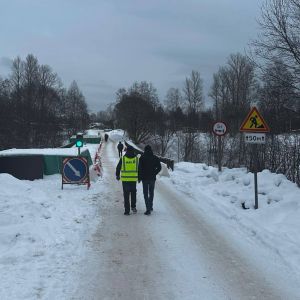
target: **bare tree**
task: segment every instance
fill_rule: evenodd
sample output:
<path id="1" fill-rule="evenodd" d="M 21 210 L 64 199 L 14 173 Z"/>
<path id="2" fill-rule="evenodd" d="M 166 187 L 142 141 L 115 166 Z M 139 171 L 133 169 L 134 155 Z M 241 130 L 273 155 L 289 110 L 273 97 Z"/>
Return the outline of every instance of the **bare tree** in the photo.
<path id="1" fill-rule="evenodd" d="M 182 108 L 183 100 L 180 90 L 181 89 L 175 88 L 170 88 L 167 92 L 165 102 L 166 109 L 169 111 L 176 111 L 178 107 Z"/>
<path id="2" fill-rule="evenodd" d="M 184 119 L 184 115 L 182 110 L 183 106 L 183 97 L 182 97 L 180 89 L 176 88 L 170 88 L 167 92 L 166 97 L 164 102 L 165 104 L 165 108 L 168 115 L 169 121 L 169 126 L 172 131 L 174 131 L 178 130 L 183 127 Z"/>
<path id="3" fill-rule="evenodd" d="M 297 110 L 294 104 L 297 97 L 293 84 L 286 85 L 283 81 L 289 81 L 291 84 L 294 80 L 294 78 L 288 69 L 282 61 L 276 61 L 267 65 L 262 75 L 262 86 L 260 90 L 260 107 L 268 124 L 272 129 L 272 133 L 280 133 L 290 131 L 294 118 L 292 112 Z"/>
<path id="4" fill-rule="evenodd" d="M 214 101 L 214 105 L 215 117 L 227 122 L 231 132 L 237 132 L 242 121 L 249 109 L 250 103 L 255 101 L 257 97 L 257 87 L 254 70 L 254 65 L 247 57 L 240 54 L 231 54 L 227 62 L 227 65 L 220 68 L 218 72 L 214 74 L 212 88 L 211 86 L 210 96 Z"/>
<path id="5" fill-rule="evenodd" d="M 203 83 L 199 72 L 195 71 L 192 71 L 191 76 L 186 78 L 185 83 L 183 90 L 184 96 L 185 108 L 187 116 L 187 124 L 186 124 L 188 128 L 198 128 L 199 126 L 199 112 L 202 111 L 204 98 L 203 97 Z"/>
<path id="6" fill-rule="evenodd" d="M 8 79 L 0 80 L 0 105 L 1 113 L 0 147 L 20 147 L 25 148 L 32 147 L 59 146 L 65 136 L 65 129 L 68 129 L 68 124 L 70 120 L 70 116 L 73 112 L 70 105 L 72 102 L 77 105 L 77 115 L 71 121 L 81 128 L 86 128 L 88 121 L 87 107 L 83 96 L 78 87 L 74 85 L 67 91 L 63 86 L 56 73 L 53 72 L 50 66 L 44 65 L 40 65 L 37 58 L 30 53 L 23 62 L 19 56 L 12 61 L 11 72 Z"/>
<path id="7" fill-rule="evenodd" d="M 22 83 L 24 79 L 24 61 L 23 63 L 20 57 L 17 57 L 17 58 L 13 60 L 11 73 L 10 78 L 11 83 L 14 90 L 19 94 L 22 86 Z"/>
<path id="8" fill-rule="evenodd" d="M 296 88 L 298 95 L 300 91 L 299 79 L 300 81 L 300 0 L 265 0 L 261 10 L 261 17 L 259 21 L 260 29 L 261 29 L 257 39 L 252 42 L 253 53 L 260 59 L 256 59 L 256 63 L 265 74 L 267 69 L 269 80 L 276 81 L 281 87 L 285 87 L 291 90 Z M 291 76 L 286 77 L 281 75 L 280 72 L 270 72 L 269 66 L 278 62 L 279 60 L 280 63 Z M 292 107 L 296 114 L 300 112 L 300 97 L 291 97 L 293 102 Z M 292 121 L 299 126 L 300 122 L 299 117 Z"/>
<path id="9" fill-rule="evenodd" d="M 170 128 L 166 127 L 164 129 L 159 132 L 155 137 L 154 135 L 153 142 L 154 144 L 156 149 L 158 149 L 158 152 L 161 157 L 164 157 L 167 153 L 171 146 L 172 140 L 174 133 Z"/>
<path id="10" fill-rule="evenodd" d="M 66 103 L 66 114 L 70 133 L 75 133 L 80 130 L 82 130 L 86 128 L 89 121 L 89 117 L 87 109 L 87 105 L 85 101 L 85 99 L 76 82 L 77 81 L 73 81 L 70 86 L 67 92 Z"/>
<path id="11" fill-rule="evenodd" d="M 268 62 L 273 62 L 279 59 L 283 60 L 282 61 L 289 70 L 298 80 L 293 82 L 296 83 L 297 88 L 299 88 L 300 70 L 300 0 L 266 0 L 261 10 L 261 16 L 259 23 L 261 30 L 257 40 L 253 41 L 252 44 L 254 47 L 254 53 Z M 290 84 L 283 78 L 282 78 L 286 84 Z"/>
<path id="12" fill-rule="evenodd" d="M 184 94 L 184 100 L 186 101 L 187 111 L 188 113 L 193 112 L 199 112 L 203 107 L 203 100 L 204 102 L 203 93 L 203 82 L 202 80 L 199 72 L 193 70 L 191 74 L 191 76 L 186 78 L 185 83 L 183 90 Z"/>
<path id="13" fill-rule="evenodd" d="M 154 116 L 154 124 L 155 130 L 151 136 L 150 138 L 151 144 L 155 145 L 154 146 L 154 149 L 158 152 L 160 156 L 165 156 L 171 145 L 172 137 L 174 132 L 172 126 L 169 126 L 167 113 L 164 110 L 162 106 L 161 106 L 155 111 Z"/>
<path id="14" fill-rule="evenodd" d="M 132 86 L 128 89 L 128 93 L 126 94 L 134 94 L 132 93 L 138 94 L 145 100 L 152 104 L 152 106 L 156 108 L 157 107 L 159 106 L 159 102 L 156 88 L 155 88 L 151 82 L 149 83 L 145 81 L 140 81 L 142 82 L 134 82 Z"/>
<path id="15" fill-rule="evenodd" d="M 124 88 L 119 88 L 116 93 L 116 102 L 120 102 L 122 99 L 123 95 L 127 94 L 127 90 Z"/>
<path id="16" fill-rule="evenodd" d="M 143 98 L 140 94 L 132 92 L 131 94 L 127 95 L 128 94 L 123 95 L 121 101 L 116 104 L 115 109 L 117 125 L 126 130 L 129 136 L 134 142 L 138 144 L 148 140 L 150 136 L 153 132 L 154 126 L 155 109 L 151 103 Z"/>
<path id="17" fill-rule="evenodd" d="M 27 90 L 28 94 L 28 98 L 27 101 L 33 102 L 33 96 L 34 90 L 38 81 L 39 77 L 38 70 L 39 72 L 39 64 L 37 59 L 34 55 L 30 54 L 29 55 L 28 54 L 24 63 L 24 85 Z"/>
<path id="18" fill-rule="evenodd" d="M 13 146 L 12 144 L 11 146 L 11 138 L 9 138 L 9 136 L 14 134 L 14 129 L 12 125 L 11 127 L 13 116 L 14 118 L 14 113 L 13 108 L 10 101 L 11 85 L 10 81 L 6 79 L 3 80 L 0 76 L 0 149 L 1 149 Z"/>
<path id="19" fill-rule="evenodd" d="M 179 131 L 181 132 L 177 132 L 178 142 L 179 143 L 178 148 L 179 153 L 180 151 L 180 156 L 182 157 L 183 161 L 195 162 L 195 155 L 198 144 L 197 143 L 197 138 L 199 134 L 198 132 L 186 131 L 188 132 Z"/>

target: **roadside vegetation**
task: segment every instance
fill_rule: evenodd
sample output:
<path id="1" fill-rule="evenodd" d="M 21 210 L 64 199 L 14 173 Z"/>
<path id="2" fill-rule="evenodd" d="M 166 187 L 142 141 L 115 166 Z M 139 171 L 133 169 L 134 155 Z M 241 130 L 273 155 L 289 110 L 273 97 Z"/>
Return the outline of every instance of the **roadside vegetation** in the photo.
<path id="1" fill-rule="evenodd" d="M 89 123 L 89 116 L 85 99 L 76 82 L 72 82 L 69 88 L 65 88 L 58 76 L 48 65 L 40 65 L 35 55 L 29 54 L 24 61 L 19 56 L 12 61 L 11 71 L 8 78 L 0 78 L 0 149 L 14 148 L 49 147 L 60 146 L 69 135 L 86 128 Z"/>

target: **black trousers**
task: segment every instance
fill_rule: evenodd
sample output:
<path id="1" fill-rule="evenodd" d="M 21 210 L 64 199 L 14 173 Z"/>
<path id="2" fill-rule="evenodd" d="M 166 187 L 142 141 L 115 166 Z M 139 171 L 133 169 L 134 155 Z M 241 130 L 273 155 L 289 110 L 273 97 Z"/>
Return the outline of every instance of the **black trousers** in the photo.
<path id="1" fill-rule="evenodd" d="M 155 186 L 155 180 L 144 180 L 142 181 L 143 185 L 143 191 L 146 208 L 147 211 L 149 211 L 154 208 L 153 207 L 154 190 Z"/>
<path id="2" fill-rule="evenodd" d="M 124 204 L 125 212 L 130 212 L 130 207 L 132 208 L 136 208 L 136 182 L 124 182 L 123 180 L 122 184 L 123 186 Z M 131 200 L 131 204 L 130 206 L 130 201 Z M 128 198 L 132 198 L 130 199 Z"/>
<path id="3" fill-rule="evenodd" d="M 119 158 L 122 157 L 122 150 L 119 150 L 118 148 Z"/>

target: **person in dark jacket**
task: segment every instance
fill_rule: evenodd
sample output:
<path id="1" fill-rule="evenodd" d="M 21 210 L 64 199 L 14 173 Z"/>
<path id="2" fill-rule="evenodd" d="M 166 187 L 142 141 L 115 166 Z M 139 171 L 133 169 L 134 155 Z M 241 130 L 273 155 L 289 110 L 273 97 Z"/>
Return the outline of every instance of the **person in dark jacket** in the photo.
<path id="1" fill-rule="evenodd" d="M 124 147 L 122 143 L 121 142 L 120 140 L 117 146 L 118 151 L 119 155 L 119 159 L 122 155 L 122 152 Z"/>
<path id="2" fill-rule="evenodd" d="M 158 157 L 153 154 L 152 150 L 150 145 L 147 145 L 144 150 L 144 153 L 141 155 L 139 163 L 138 182 L 142 181 L 143 187 L 143 192 L 145 201 L 146 209 L 145 215 L 150 215 L 153 208 L 153 204 L 154 192 L 156 176 L 161 170 L 161 165 Z"/>
<path id="3" fill-rule="evenodd" d="M 137 213 L 136 206 L 136 183 L 138 180 L 138 168 L 139 160 L 134 151 L 133 147 L 129 145 L 124 156 L 120 158 L 119 162 L 116 168 L 116 179 L 122 181 L 124 200 L 124 206 L 125 210 L 124 215 L 130 215 L 130 206 L 133 213 Z M 131 206 L 130 203 L 130 196 L 131 198 Z"/>

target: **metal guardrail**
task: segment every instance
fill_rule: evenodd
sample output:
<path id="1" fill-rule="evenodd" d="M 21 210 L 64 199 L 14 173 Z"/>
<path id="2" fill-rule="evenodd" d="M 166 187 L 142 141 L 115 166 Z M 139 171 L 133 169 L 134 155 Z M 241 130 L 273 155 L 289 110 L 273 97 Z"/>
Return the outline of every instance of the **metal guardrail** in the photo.
<path id="1" fill-rule="evenodd" d="M 167 168 L 172 170 L 173 172 L 174 170 L 174 160 L 171 160 L 171 159 L 158 156 L 157 157 L 159 158 L 160 162 L 165 163 L 167 166 Z M 143 154 L 144 152 L 127 143 L 126 141 L 125 143 L 126 147 L 130 145 L 131 146 L 132 146 L 137 154 Z"/>

